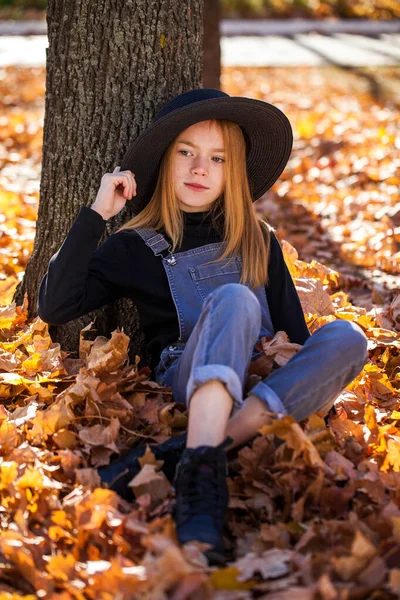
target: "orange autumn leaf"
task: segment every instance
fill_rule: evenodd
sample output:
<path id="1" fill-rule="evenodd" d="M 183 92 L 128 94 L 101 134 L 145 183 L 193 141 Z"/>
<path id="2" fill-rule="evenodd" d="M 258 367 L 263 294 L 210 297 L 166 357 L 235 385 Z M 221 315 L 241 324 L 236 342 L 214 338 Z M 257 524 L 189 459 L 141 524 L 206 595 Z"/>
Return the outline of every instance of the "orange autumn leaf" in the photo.
<path id="1" fill-rule="evenodd" d="M 293 460 L 299 455 L 303 454 L 305 462 L 311 466 L 321 468 L 325 470 L 327 467 L 313 444 L 306 434 L 295 420 L 291 416 L 286 416 L 278 420 L 273 420 L 271 424 L 262 426 L 259 431 L 262 435 L 273 433 L 278 437 L 286 441 L 287 447 L 294 449 Z"/>
<path id="2" fill-rule="evenodd" d="M 387 442 L 387 450 L 385 458 L 381 468 L 383 471 L 387 471 L 391 468 L 395 472 L 400 472 L 400 435 L 395 436 L 390 436 Z"/>
<path id="3" fill-rule="evenodd" d="M 20 436 L 19 432 L 17 428 L 14 424 L 7 422 L 7 420 L 2 420 L 0 427 L 0 447 L 2 450 L 3 455 L 9 452 L 18 445 L 20 440 Z"/>
<path id="4" fill-rule="evenodd" d="M 39 410 L 36 414 L 32 421 L 33 426 L 30 434 L 32 438 L 36 437 L 41 438 L 47 435 L 51 435 L 64 428 L 74 421 L 75 415 L 64 399 L 61 398 L 53 403 L 50 407 L 43 411 Z"/>
<path id="5" fill-rule="evenodd" d="M 311 280 L 303 277 L 295 278 L 296 287 L 302 306 L 304 312 L 319 316 L 331 315 L 334 313 L 334 309 L 328 293 L 323 288 L 322 283 L 318 280 Z"/>
<path id="6" fill-rule="evenodd" d="M 76 574 L 75 570 L 76 562 L 76 558 L 71 554 L 64 555 L 58 554 L 50 557 L 46 565 L 46 569 L 49 574 L 56 580 L 66 582 L 74 578 Z"/>
<path id="7" fill-rule="evenodd" d="M 106 371 L 112 371 L 121 367 L 127 359 L 127 354 L 129 339 L 124 333 L 117 330 L 113 332 L 110 340 L 99 336 L 92 345 L 87 360 L 87 364 L 88 368 L 97 374 Z"/>
<path id="8" fill-rule="evenodd" d="M 287 335 L 284 331 L 277 331 L 271 340 L 265 337 L 261 338 L 260 346 L 263 353 L 267 358 L 272 358 L 277 365 L 282 366 L 287 363 L 290 358 L 301 348 L 300 344 L 289 342 L 289 339 Z"/>

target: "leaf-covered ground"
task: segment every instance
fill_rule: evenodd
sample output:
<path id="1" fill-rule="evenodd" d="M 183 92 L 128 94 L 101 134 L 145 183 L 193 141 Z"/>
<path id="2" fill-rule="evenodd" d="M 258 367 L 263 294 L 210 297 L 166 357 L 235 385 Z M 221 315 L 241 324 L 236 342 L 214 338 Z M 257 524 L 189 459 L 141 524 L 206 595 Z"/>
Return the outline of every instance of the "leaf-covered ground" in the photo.
<path id="1" fill-rule="evenodd" d="M 79 357 L 71 357 L 49 338 L 48 327 L 38 318 L 27 321 L 27 301 L 17 308 L 11 298 L 32 250 L 39 188 L 45 77 L 44 69 L 0 69 L 0 205 L 0 449 L 0 600 L 45 598 L 64 600 L 194 599 L 241 600 L 257 598 L 301 600 L 394 599 L 400 596 L 400 302 L 398 291 L 400 225 L 397 176 L 400 159 L 399 113 L 394 104 L 381 104 L 369 94 L 364 81 L 348 73 L 334 79 L 331 69 L 224 69 L 223 85 L 226 92 L 262 98 L 282 107 L 295 127 L 295 150 L 282 178 L 257 205 L 275 226 L 312 332 L 333 319 L 353 320 L 363 328 L 369 340 L 369 362 L 336 401 L 337 413 L 326 428 L 322 415 L 314 415 L 300 425 L 289 419 L 274 422 L 230 460 L 230 501 L 226 542 L 234 558 L 224 569 L 208 568 L 200 544 L 177 545 L 171 513 L 173 491 L 150 451 L 143 460 L 143 470 L 131 484 L 137 499 L 132 505 L 101 486 L 95 467 L 107 464 L 134 444 L 163 440 L 187 428 L 185 407 L 174 403 L 169 389 L 151 382 L 147 368 L 127 363 L 128 337 L 116 330 L 111 337 L 88 341 L 82 330 Z M 264 339 L 265 365 L 284 364 L 294 349 L 280 332 L 273 341 Z"/>
<path id="2" fill-rule="evenodd" d="M 400 17 L 400 8 L 396 0 L 220 0 L 224 16 L 233 17 L 277 19 L 275 18 L 311 18 L 315 19 L 338 18 L 391 19 Z"/>

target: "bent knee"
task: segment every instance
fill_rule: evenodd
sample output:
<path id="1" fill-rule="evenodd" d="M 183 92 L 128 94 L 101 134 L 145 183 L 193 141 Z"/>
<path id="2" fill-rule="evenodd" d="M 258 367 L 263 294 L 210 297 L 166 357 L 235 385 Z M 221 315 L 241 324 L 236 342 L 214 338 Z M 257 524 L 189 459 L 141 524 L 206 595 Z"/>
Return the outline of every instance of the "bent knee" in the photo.
<path id="1" fill-rule="evenodd" d="M 220 300 L 225 300 L 239 304 L 241 307 L 250 306 L 260 307 L 259 302 L 253 291 L 249 289 L 246 285 L 238 283 L 229 283 L 219 286 L 209 295 Z"/>
<path id="2" fill-rule="evenodd" d="M 260 330 L 262 318 L 260 302 L 257 297 L 248 287 L 243 284 L 229 283 L 220 286 L 211 292 L 207 298 L 206 302 L 214 312 L 222 311 L 224 321 L 230 318 L 235 322 L 235 327 L 239 326 L 247 328 L 257 334 Z"/>
<path id="3" fill-rule="evenodd" d="M 335 331 L 339 344 L 342 343 L 342 350 L 348 349 L 354 355 L 359 355 L 360 359 L 364 359 L 364 363 L 368 356 L 368 339 L 360 326 L 350 321 L 337 319 L 336 321 L 329 323 L 330 328 Z"/>

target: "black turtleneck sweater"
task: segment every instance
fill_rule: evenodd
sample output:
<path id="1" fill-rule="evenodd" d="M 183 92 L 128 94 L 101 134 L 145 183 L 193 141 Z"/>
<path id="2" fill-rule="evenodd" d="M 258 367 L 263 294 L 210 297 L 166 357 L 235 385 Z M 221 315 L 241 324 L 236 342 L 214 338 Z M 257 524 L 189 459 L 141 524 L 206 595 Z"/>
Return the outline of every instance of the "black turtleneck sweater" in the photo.
<path id="1" fill-rule="evenodd" d="M 50 260 L 48 270 L 41 282 L 38 297 L 38 314 L 47 323 L 60 325 L 98 308 L 120 297 L 130 297 L 137 307 L 141 326 L 145 337 L 147 355 L 151 357 L 150 368 L 154 369 L 158 364 L 161 351 L 165 346 L 177 340 L 179 336 L 178 319 L 161 256 L 155 256 L 135 230 L 124 230 L 112 235 L 98 247 L 99 242 L 105 230 L 106 221 L 95 211 L 83 205 L 60 249 Z M 292 279 L 284 261 L 280 244 L 272 231 L 269 265 L 269 283 L 266 288 L 271 317 L 275 331 L 285 330 L 292 342 L 303 344 L 310 335 L 304 319 L 302 308 Z M 184 212 L 184 236 L 181 246 L 177 251 L 183 252 L 210 243 L 221 241 L 221 234 L 212 227 L 209 212 L 190 213 Z"/>

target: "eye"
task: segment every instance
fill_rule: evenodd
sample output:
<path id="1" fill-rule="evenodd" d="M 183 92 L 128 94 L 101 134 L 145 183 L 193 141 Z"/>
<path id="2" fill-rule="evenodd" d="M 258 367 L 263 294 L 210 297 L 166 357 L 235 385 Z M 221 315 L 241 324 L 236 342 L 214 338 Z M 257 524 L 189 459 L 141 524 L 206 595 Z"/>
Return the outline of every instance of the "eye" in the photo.
<path id="1" fill-rule="evenodd" d="M 214 159 L 217 159 L 217 162 L 224 163 L 225 161 L 223 158 L 219 157 L 214 157 Z"/>
<path id="2" fill-rule="evenodd" d="M 189 154 L 190 154 L 190 152 L 186 150 L 180 150 L 177 152 L 181 153 L 185 153 L 185 152 Z M 182 154 L 185 156 L 186 156 L 186 154 Z"/>

